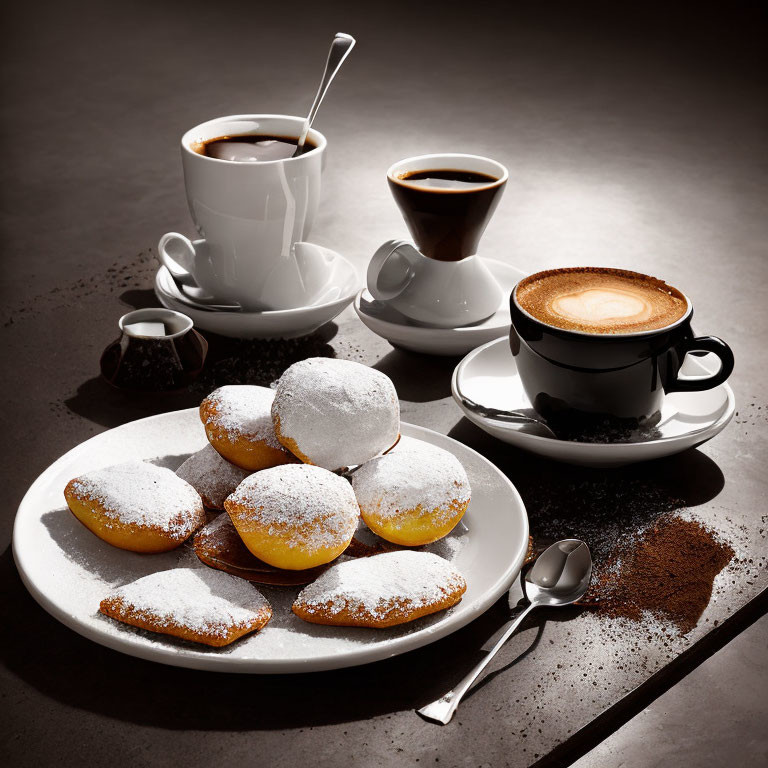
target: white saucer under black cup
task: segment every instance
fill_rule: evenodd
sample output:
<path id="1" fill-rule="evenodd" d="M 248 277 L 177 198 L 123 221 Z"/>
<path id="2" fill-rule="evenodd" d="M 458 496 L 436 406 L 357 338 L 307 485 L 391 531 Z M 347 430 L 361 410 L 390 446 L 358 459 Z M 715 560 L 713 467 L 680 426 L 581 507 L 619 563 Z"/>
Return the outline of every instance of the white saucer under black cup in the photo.
<path id="1" fill-rule="evenodd" d="M 509 338 L 505 335 L 470 352 L 457 366 L 452 377 L 452 395 L 468 420 L 499 440 L 524 450 L 552 459 L 581 466 L 600 467 L 618 466 L 655 459 L 675 454 L 708 441 L 724 429 L 735 413 L 735 401 L 732 389 L 726 382 L 706 391 L 672 393 L 666 396 L 661 424 L 653 435 L 630 442 L 583 442 L 545 437 L 520 431 L 502 421 L 481 416 L 464 406 L 458 393 L 487 408 L 511 411 L 531 410 L 531 404 L 523 389 L 509 345 Z M 681 371 L 685 376 L 693 376 L 712 373 L 702 360 L 688 356 Z"/>

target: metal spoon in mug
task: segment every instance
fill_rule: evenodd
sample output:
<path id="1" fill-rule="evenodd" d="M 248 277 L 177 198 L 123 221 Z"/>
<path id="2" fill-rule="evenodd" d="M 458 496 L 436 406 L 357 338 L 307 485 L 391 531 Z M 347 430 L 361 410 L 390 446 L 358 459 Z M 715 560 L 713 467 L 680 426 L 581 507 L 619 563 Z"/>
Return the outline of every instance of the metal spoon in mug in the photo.
<path id="1" fill-rule="evenodd" d="M 339 32 L 335 36 L 332 42 L 322 79 L 314 101 L 308 116 L 305 121 L 293 158 L 303 154 L 305 142 L 310 128 L 328 88 L 342 64 L 356 43 L 355 39 L 348 34 Z"/>
<path id="2" fill-rule="evenodd" d="M 591 579 L 592 561 L 589 549 L 583 541 L 576 539 L 566 539 L 553 544 L 542 553 L 525 575 L 522 584 L 527 604 L 517 611 L 497 633 L 498 639 L 485 657 L 456 687 L 441 698 L 416 711 L 425 718 L 441 724 L 448 724 L 464 695 L 482 672 L 531 611 L 538 607 L 560 607 L 570 605 L 585 595 Z M 512 600 L 512 588 L 509 593 Z"/>

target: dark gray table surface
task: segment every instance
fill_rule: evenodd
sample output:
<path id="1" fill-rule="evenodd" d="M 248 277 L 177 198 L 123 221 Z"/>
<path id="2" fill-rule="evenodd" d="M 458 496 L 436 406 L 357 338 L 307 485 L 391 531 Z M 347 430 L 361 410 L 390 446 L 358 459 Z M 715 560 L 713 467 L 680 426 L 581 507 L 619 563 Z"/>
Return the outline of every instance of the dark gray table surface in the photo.
<path id="1" fill-rule="evenodd" d="M 10 764 L 163 765 L 253 762 L 276 765 L 521 765 L 568 762 L 616 732 L 582 760 L 584 765 L 664 764 L 673 759 L 708 765 L 765 760 L 768 742 L 756 729 L 767 713 L 766 637 L 765 594 L 767 364 L 766 143 L 765 12 L 751 3 L 676 9 L 654 3 L 619 10 L 611 3 L 483 4 L 417 3 L 257 6 L 238 2 L 17 4 L 7 15 L 4 42 L 0 339 L 5 445 L 0 477 L 7 502 L 0 518 L 0 622 L 0 748 Z M 428 725 L 411 712 L 461 676 L 504 613 L 501 604 L 466 629 L 428 648 L 364 668 L 300 677 L 261 678 L 195 673 L 139 661 L 90 643 L 55 622 L 24 592 L 9 549 L 14 511 L 30 482 L 59 455 L 93 434 L 141 416 L 198 403 L 200 390 L 166 399 L 135 399 L 111 391 L 97 377 L 99 352 L 115 335 L 117 318 L 130 307 L 152 305 L 153 246 L 165 230 L 192 231 L 183 191 L 177 142 L 184 129 L 212 116 L 244 112 L 303 113 L 312 99 L 329 38 L 340 29 L 360 40 L 316 123 L 330 140 L 322 210 L 312 238 L 349 256 L 361 268 L 380 241 L 406 234 L 384 182 L 384 169 L 403 156 L 442 150 L 489 154 L 510 168 L 509 186 L 483 242 L 483 252 L 526 270 L 590 262 L 642 269 L 683 288 L 696 303 L 696 329 L 728 339 L 736 353 L 737 418 L 717 440 L 673 459 L 611 473 L 583 472 L 541 461 L 500 445 L 463 420 L 448 394 L 453 361 L 400 353 L 362 327 L 350 310 L 315 337 L 278 348 L 264 346 L 258 376 L 265 376 L 289 356 L 332 353 L 376 366 L 394 378 L 405 419 L 450 434 L 486 454 L 509 474 L 524 496 L 534 532 L 546 528 L 553 505 L 565 517 L 575 487 L 583 497 L 624 486 L 650 499 L 677 499 L 715 527 L 731 533 L 755 567 L 733 573 L 733 588 L 721 587 L 696 631 L 666 647 L 635 634 L 604 630 L 597 619 L 577 611 L 534 621 L 504 649 L 489 678 L 446 729 Z M 216 342 L 216 359 L 245 349 Z"/>

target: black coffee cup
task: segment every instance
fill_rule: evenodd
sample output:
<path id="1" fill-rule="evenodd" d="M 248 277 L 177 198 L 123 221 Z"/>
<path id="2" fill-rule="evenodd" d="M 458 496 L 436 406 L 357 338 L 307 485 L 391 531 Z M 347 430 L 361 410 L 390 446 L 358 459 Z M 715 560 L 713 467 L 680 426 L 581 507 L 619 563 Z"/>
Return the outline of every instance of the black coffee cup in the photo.
<path id="1" fill-rule="evenodd" d="M 510 297 L 511 322 L 510 345 L 524 389 L 534 407 L 555 429 L 573 435 L 581 427 L 587 432 L 596 424 L 652 426 L 659 420 L 664 393 L 701 391 L 716 387 L 727 379 L 734 367 L 733 353 L 725 342 L 714 336 L 695 337 L 691 328 L 692 304 L 684 294 L 676 292 L 687 304 L 681 317 L 665 327 L 625 333 L 599 333 L 560 328 L 536 318 L 522 307 L 516 298 L 520 285 L 535 278 L 531 276 L 518 283 Z M 686 353 L 715 353 L 721 360 L 720 370 L 711 375 L 693 378 L 679 377 Z"/>

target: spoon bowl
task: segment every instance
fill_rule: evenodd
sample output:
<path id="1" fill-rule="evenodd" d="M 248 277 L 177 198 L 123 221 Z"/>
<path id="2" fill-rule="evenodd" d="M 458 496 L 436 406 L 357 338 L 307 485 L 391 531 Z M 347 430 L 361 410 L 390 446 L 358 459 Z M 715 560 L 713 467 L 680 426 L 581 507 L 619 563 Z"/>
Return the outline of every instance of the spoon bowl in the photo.
<path id="1" fill-rule="evenodd" d="M 563 606 L 571 604 L 583 597 L 589 586 L 592 570 L 592 560 L 588 547 L 583 541 L 576 539 L 565 539 L 553 544 L 542 553 L 528 571 L 522 583 L 525 596 L 532 604 L 552 606 Z"/>

